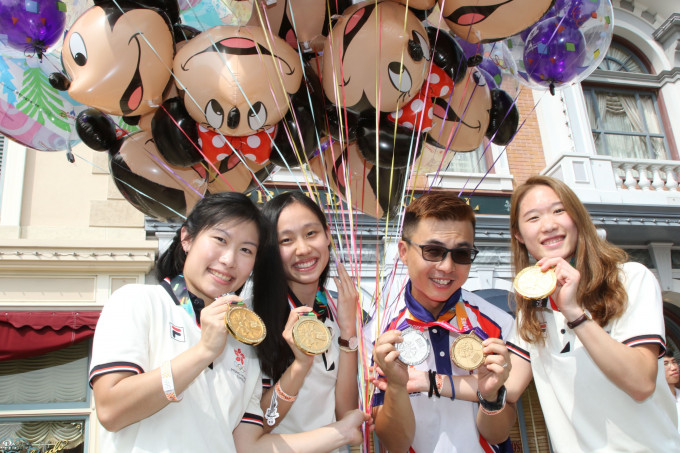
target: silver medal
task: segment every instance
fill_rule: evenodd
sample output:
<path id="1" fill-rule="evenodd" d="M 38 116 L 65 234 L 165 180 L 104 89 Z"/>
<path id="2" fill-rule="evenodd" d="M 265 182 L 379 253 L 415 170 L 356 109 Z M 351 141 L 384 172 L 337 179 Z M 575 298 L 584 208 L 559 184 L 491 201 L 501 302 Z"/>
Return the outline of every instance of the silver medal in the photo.
<path id="1" fill-rule="evenodd" d="M 399 359 L 404 363 L 408 365 L 416 365 L 421 363 L 426 360 L 430 352 L 430 343 L 423 333 L 418 330 L 412 328 L 408 328 L 402 332 L 403 342 L 395 344 L 395 348 L 400 352 Z"/>

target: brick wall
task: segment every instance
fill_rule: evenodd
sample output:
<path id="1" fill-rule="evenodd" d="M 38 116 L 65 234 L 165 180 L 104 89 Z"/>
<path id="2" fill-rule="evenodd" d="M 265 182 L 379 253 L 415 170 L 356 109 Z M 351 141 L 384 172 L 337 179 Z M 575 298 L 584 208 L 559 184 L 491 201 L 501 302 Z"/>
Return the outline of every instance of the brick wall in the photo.
<path id="1" fill-rule="evenodd" d="M 519 123 L 520 127 L 518 132 L 506 150 L 510 171 L 514 178 L 515 187 L 522 183 L 531 176 L 538 174 L 546 167 L 545 156 L 544 156 L 538 123 L 535 111 L 533 111 L 534 103 L 532 92 L 529 88 L 522 86 L 517 102 L 520 115 Z"/>

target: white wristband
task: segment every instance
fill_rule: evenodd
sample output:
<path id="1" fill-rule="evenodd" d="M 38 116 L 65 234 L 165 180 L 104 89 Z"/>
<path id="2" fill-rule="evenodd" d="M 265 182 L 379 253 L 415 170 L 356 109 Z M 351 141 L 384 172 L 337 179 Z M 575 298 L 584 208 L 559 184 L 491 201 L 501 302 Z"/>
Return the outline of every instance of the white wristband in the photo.
<path id="1" fill-rule="evenodd" d="M 171 367 L 170 361 L 166 361 L 162 363 L 160 371 L 161 371 L 162 384 L 163 390 L 167 399 L 172 402 L 177 402 L 182 399 L 182 395 L 178 395 L 175 393 L 174 384 Z"/>

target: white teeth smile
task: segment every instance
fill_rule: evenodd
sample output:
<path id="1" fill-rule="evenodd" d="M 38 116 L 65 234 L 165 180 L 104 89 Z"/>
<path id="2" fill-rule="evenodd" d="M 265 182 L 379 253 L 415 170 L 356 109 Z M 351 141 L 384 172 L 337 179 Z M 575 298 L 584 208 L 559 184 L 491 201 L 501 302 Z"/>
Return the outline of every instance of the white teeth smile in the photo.
<path id="1" fill-rule="evenodd" d="M 542 244 L 545 245 L 552 245 L 560 242 L 564 239 L 560 237 L 561 238 L 552 238 L 543 242 Z"/>
<path id="2" fill-rule="evenodd" d="M 436 283 L 442 285 L 446 285 L 450 283 L 451 281 L 452 280 L 444 279 L 440 279 L 432 278 L 431 280 Z"/>
<path id="3" fill-rule="evenodd" d="M 293 266 L 297 269 L 304 270 L 309 268 L 315 265 L 317 261 L 318 260 L 313 259 L 302 262 L 297 263 Z"/>
<path id="4" fill-rule="evenodd" d="M 227 275 L 211 269 L 209 269 L 209 272 L 219 278 L 225 281 L 230 281 L 234 279 Z"/>

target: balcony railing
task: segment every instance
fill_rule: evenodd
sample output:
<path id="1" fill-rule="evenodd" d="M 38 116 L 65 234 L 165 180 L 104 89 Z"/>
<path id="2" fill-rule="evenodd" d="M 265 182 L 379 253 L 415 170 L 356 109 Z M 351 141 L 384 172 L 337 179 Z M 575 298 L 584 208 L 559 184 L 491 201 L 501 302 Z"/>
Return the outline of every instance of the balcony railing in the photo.
<path id="1" fill-rule="evenodd" d="M 594 202 L 651 205 L 680 205 L 680 161 L 664 160 L 615 158 L 610 156 L 590 156 L 579 154 L 567 154 L 561 156 L 544 170 L 543 174 L 554 176 L 569 184 L 584 202 Z"/>
<path id="2" fill-rule="evenodd" d="M 678 192 L 678 173 L 680 169 L 680 162 L 676 161 L 648 161 L 642 162 L 630 159 L 618 159 L 612 161 L 612 165 L 615 171 L 616 184 L 619 189 L 635 190 L 639 189 L 644 191 L 649 190 L 659 191 L 666 190 Z"/>

